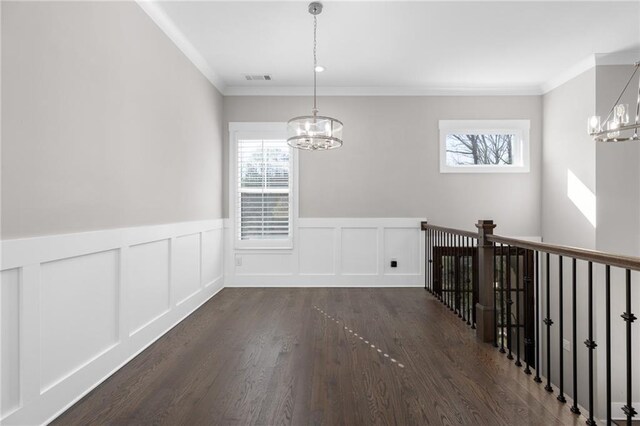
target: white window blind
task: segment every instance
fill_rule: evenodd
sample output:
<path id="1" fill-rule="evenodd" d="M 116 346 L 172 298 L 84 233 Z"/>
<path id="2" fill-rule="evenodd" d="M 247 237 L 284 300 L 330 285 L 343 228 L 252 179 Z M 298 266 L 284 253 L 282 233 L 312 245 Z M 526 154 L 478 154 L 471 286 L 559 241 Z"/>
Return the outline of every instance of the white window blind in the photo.
<path id="1" fill-rule="evenodd" d="M 238 241 L 249 243 L 244 245 L 252 245 L 250 241 L 256 241 L 258 246 L 278 246 L 278 241 L 287 243 L 291 238 L 291 219 L 292 215 L 291 200 L 291 154 L 290 149 L 285 140 L 237 139 L 236 213 L 236 237 Z"/>

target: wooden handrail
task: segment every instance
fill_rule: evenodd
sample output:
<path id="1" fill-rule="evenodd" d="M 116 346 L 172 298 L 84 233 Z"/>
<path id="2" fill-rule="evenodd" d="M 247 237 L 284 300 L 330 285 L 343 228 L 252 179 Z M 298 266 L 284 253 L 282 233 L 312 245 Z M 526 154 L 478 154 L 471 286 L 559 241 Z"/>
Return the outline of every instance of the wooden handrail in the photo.
<path id="1" fill-rule="evenodd" d="M 640 271 L 640 257 L 628 256 L 568 246 L 557 245 L 505 237 L 496 234 L 487 236 L 487 241 L 495 243 L 499 243 L 516 247 L 569 257 L 600 264 L 608 265 L 625 269 Z M 425 230 L 429 229 L 478 239 L 478 233 L 433 225 L 423 220 L 421 223 L 421 230 Z"/>
<path id="2" fill-rule="evenodd" d="M 505 237 L 497 235 L 492 235 L 487 237 L 488 241 L 542 252 L 569 257 L 592 262 L 631 270 L 640 271 L 640 257 L 634 257 L 610 253 L 594 250 L 537 242 Z"/>
<path id="3" fill-rule="evenodd" d="M 429 229 L 438 231 L 445 232 L 456 235 L 464 236 L 472 238 L 478 239 L 478 233 L 451 228 L 444 227 L 433 225 L 423 221 L 421 224 L 421 230 L 425 230 Z"/>

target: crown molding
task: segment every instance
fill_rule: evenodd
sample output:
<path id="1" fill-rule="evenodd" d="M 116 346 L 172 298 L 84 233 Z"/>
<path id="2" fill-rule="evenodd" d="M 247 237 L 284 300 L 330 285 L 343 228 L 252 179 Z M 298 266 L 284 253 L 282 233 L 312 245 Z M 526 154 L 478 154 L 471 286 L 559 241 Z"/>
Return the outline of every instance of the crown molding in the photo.
<path id="1" fill-rule="evenodd" d="M 207 62 L 193 45 L 188 40 L 159 5 L 156 0 L 136 0 L 136 3 L 167 36 L 195 67 L 207 78 L 216 89 L 224 95 L 226 88 L 224 82 L 211 68 Z"/>
<path id="2" fill-rule="evenodd" d="M 194 65 L 218 90 L 223 96 L 311 96 L 314 89 L 310 86 L 227 86 L 221 78 L 212 69 L 204 58 L 172 21 L 161 7 L 158 0 L 135 0 L 138 5 Z M 319 96 L 504 96 L 541 95 L 540 88 L 536 86 L 510 87 L 505 88 L 497 87 L 378 87 L 326 87 L 318 87 Z"/>
<path id="3" fill-rule="evenodd" d="M 541 93 L 545 94 L 573 79 L 583 73 L 597 66 L 616 65 L 631 65 L 640 60 L 640 49 L 634 49 L 621 52 L 610 53 L 606 54 L 598 53 L 590 55 L 541 85 Z"/>
<path id="4" fill-rule="evenodd" d="M 564 71 L 555 76 L 541 85 L 541 90 L 542 94 L 545 94 L 573 79 L 583 73 L 596 66 L 595 55 L 590 55 L 587 57 L 580 61 Z"/>
<path id="5" fill-rule="evenodd" d="M 361 86 L 343 87 L 321 86 L 318 90 L 318 96 L 529 96 L 541 94 L 540 88 L 536 86 L 510 87 L 505 88 L 493 87 L 482 88 L 478 87 L 391 87 L 375 86 L 367 87 Z M 228 86 L 224 92 L 224 96 L 313 96 L 313 86 Z"/>
<path id="6" fill-rule="evenodd" d="M 640 45 L 636 49 L 619 52 L 604 54 L 595 54 L 595 63 L 597 66 L 606 65 L 632 65 L 636 62 L 640 61 Z"/>
<path id="7" fill-rule="evenodd" d="M 372 86 L 318 87 L 318 96 L 533 96 L 545 94 L 596 66 L 605 65 L 618 65 L 633 64 L 640 59 L 640 48 L 608 54 L 592 54 L 545 82 L 539 85 L 507 87 L 458 87 Z M 313 92 L 312 86 L 227 86 L 222 79 L 216 74 L 203 57 L 178 28 L 159 5 L 159 0 L 135 0 L 138 5 L 211 83 L 223 96 L 311 96 Z M 506 1 L 519 1 L 517 0 L 502 0 Z"/>

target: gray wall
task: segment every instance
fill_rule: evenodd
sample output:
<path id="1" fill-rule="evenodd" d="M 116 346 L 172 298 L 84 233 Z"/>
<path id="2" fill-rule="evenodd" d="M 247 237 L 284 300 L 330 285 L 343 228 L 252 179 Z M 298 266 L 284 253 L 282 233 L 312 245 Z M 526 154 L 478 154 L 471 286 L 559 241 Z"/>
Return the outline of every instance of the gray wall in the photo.
<path id="1" fill-rule="evenodd" d="M 222 96 L 134 2 L 2 2 L 2 235 L 4 239 L 99 229 L 216 218 L 221 217 L 221 142 Z"/>
<path id="2" fill-rule="evenodd" d="M 573 202 L 569 199 L 567 191 L 567 181 L 568 171 L 572 172 L 591 192 L 595 193 L 596 188 L 596 145 L 587 133 L 587 120 L 595 111 L 595 69 L 591 69 L 543 96 L 543 138 L 542 161 L 542 234 L 546 242 L 595 249 L 595 228 Z"/>
<path id="3" fill-rule="evenodd" d="M 598 144 L 596 165 L 598 208 L 597 249 L 635 256 L 640 255 L 640 162 L 640 144 L 636 142 L 630 143 L 618 143 Z M 596 111 L 604 120 L 633 71 L 633 66 L 596 66 Z M 630 119 L 634 120 L 638 81 L 637 74 L 621 102 L 629 103 L 631 110 Z"/>
<path id="4" fill-rule="evenodd" d="M 300 217 L 426 217 L 433 223 L 472 230 L 476 221 L 482 218 L 493 218 L 498 225 L 496 232 L 522 236 L 540 236 L 540 168 L 542 111 L 540 96 L 517 97 L 320 97 L 319 102 L 320 113 L 340 118 L 345 124 L 344 147 L 330 152 L 300 153 Z M 523 174 L 439 174 L 439 136 L 438 123 L 439 119 L 531 119 L 531 172 Z M 312 99 L 305 97 L 224 97 L 225 159 L 228 155 L 228 122 L 281 122 L 310 111 Z M 225 194 L 225 215 L 228 208 Z"/>

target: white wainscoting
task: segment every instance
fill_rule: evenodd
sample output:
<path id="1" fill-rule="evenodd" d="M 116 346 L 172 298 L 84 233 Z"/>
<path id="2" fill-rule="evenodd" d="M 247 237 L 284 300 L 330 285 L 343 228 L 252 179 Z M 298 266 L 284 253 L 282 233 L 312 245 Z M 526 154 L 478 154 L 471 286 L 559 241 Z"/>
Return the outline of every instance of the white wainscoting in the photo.
<path id="1" fill-rule="evenodd" d="M 223 220 L 202 221 L 2 241 L 2 262 L 0 266 L 0 319 L 1 323 L 0 384 L 0 422 L 4 425 L 29 425 L 44 424 L 55 417 L 191 313 L 223 287 Z"/>
<path id="2" fill-rule="evenodd" d="M 225 286 L 292 286 L 296 287 L 313 286 L 371 287 L 376 286 L 424 286 L 424 236 L 420 229 L 420 222 L 425 219 L 413 218 L 301 218 L 296 221 L 294 235 L 294 248 L 289 250 L 255 250 L 235 249 L 229 222 L 225 220 L 226 245 Z M 398 268 L 390 268 L 391 259 L 397 260 Z"/>

